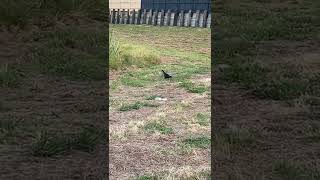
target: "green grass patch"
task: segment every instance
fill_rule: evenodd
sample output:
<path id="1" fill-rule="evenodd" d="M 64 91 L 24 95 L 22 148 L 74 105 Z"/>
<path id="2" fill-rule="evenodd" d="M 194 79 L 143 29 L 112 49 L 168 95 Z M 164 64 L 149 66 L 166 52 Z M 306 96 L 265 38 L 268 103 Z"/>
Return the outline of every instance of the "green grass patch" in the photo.
<path id="1" fill-rule="evenodd" d="M 54 136 L 50 136 L 46 131 L 43 131 L 39 133 L 35 139 L 33 144 L 32 145 L 32 154 L 35 156 L 40 156 L 47 157 L 55 155 L 61 154 L 67 151 L 71 148 L 71 142 L 70 138 Z"/>
<path id="2" fill-rule="evenodd" d="M 61 134 L 57 135 L 51 135 L 46 131 L 41 131 L 34 140 L 32 147 L 32 155 L 37 156 L 48 157 L 65 153 L 73 149 L 85 152 L 92 152 L 95 148 L 98 143 L 102 138 L 103 133 L 102 129 L 101 131 L 96 128 L 90 127 L 81 130 L 78 134 L 70 135 L 65 135 Z"/>
<path id="3" fill-rule="evenodd" d="M 158 180 L 161 179 L 157 176 L 145 175 L 143 175 L 138 177 L 134 180 Z"/>
<path id="4" fill-rule="evenodd" d="M 204 126 L 209 126 L 210 124 L 210 116 L 206 114 L 201 113 L 197 113 L 195 119 L 196 117 L 196 121 L 199 125 Z"/>
<path id="5" fill-rule="evenodd" d="M 147 103 L 143 102 L 138 102 L 140 101 L 136 102 L 132 104 L 123 104 L 120 108 L 119 110 L 122 111 L 126 111 L 137 110 L 143 107 L 158 107 L 158 105 L 154 104 Z"/>
<path id="6" fill-rule="evenodd" d="M 203 85 L 197 85 L 191 82 L 186 81 L 181 83 L 180 82 L 179 86 L 185 88 L 188 92 L 195 93 L 201 93 L 199 94 L 206 92 L 209 88 Z"/>
<path id="7" fill-rule="evenodd" d="M 225 148 L 226 146 L 230 147 L 230 149 L 240 150 L 241 149 L 245 149 L 249 147 L 251 147 L 255 145 L 255 138 L 253 134 L 253 133 L 246 129 L 241 129 L 237 128 L 233 127 L 235 128 L 230 128 L 216 134 L 214 142 L 217 149 L 221 148 Z"/>
<path id="8" fill-rule="evenodd" d="M 132 66 L 141 67 L 139 68 L 145 67 L 149 67 L 160 63 L 160 58 L 156 51 L 150 50 L 151 49 L 140 45 L 127 44 L 121 43 L 111 34 L 109 40 L 109 64 L 111 69 L 117 69 L 124 68 Z"/>
<path id="9" fill-rule="evenodd" d="M 169 125 L 167 124 L 163 121 L 155 121 L 153 122 L 149 122 L 144 126 L 144 130 L 150 133 L 153 133 L 157 131 L 161 133 L 162 134 L 172 134 L 173 132 L 173 128 L 167 126 Z"/>
<path id="10" fill-rule="evenodd" d="M 191 148 L 205 148 L 203 149 L 209 148 L 211 143 L 210 139 L 211 138 L 206 136 L 202 136 L 200 137 L 194 137 L 188 138 L 183 140 L 182 142 L 184 145 L 185 146 Z"/>

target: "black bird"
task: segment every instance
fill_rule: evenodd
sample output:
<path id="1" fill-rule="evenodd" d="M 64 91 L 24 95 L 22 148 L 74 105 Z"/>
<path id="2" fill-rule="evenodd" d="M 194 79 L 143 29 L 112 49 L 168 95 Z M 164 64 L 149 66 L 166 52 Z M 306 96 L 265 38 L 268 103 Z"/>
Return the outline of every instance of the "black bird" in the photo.
<path id="1" fill-rule="evenodd" d="M 171 77 L 173 76 L 167 73 L 163 70 L 162 71 L 165 79 L 169 78 L 173 78 Z"/>

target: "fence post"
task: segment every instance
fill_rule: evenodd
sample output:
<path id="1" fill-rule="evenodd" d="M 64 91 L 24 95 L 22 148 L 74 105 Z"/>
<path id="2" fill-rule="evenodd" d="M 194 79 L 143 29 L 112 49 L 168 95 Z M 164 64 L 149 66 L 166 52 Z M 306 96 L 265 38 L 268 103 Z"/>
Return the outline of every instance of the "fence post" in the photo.
<path id="1" fill-rule="evenodd" d="M 129 10 L 129 24 L 133 24 L 134 20 L 134 16 L 135 12 L 134 11 L 136 10 Z"/>
<path id="2" fill-rule="evenodd" d="M 157 22 L 158 25 L 161 26 L 163 25 L 164 18 L 163 20 L 164 14 L 164 10 L 161 10 L 158 15 Z"/>
<path id="3" fill-rule="evenodd" d="M 134 15 L 135 16 L 134 23 L 135 25 L 139 24 L 140 20 L 140 15 L 141 11 L 139 8 L 139 11 L 138 9 Z"/>
<path id="4" fill-rule="evenodd" d="M 113 24 L 114 18 L 114 12 L 113 14 L 114 10 L 113 8 L 111 11 L 108 12 L 110 12 L 109 17 L 110 17 L 109 20 L 110 23 Z"/>
<path id="5" fill-rule="evenodd" d="M 155 10 L 152 16 L 152 25 L 156 25 L 157 24 L 157 20 L 158 10 Z"/>
<path id="6" fill-rule="evenodd" d="M 204 23 L 203 20 L 204 22 L 204 13 L 201 13 L 200 11 L 199 23 L 199 27 L 202 28 Z"/>
<path id="7" fill-rule="evenodd" d="M 183 26 L 184 18 L 184 10 L 181 10 L 178 17 L 177 26 Z"/>
<path id="8" fill-rule="evenodd" d="M 205 29 L 207 22 L 207 18 L 208 14 L 206 9 L 203 14 L 203 26 Z"/>
<path id="9" fill-rule="evenodd" d="M 121 9 L 119 15 L 120 20 L 119 18 L 119 24 L 123 24 L 123 13 L 124 15 L 123 9 Z"/>
<path id="10" fill-rule="evenodd" d="M 119 9 L 117 9 L 115 13 L 115 24 L 118 24 L 119 22 Z"/>
<path id="11" fill-rule="evenodd" d="M 171 12 L 169 19 L 169 24 L 170 26 L 174 26 L 175 14 L 176 16 L 175 12 Z"/>
<path id="12" fill-rule="evenodd" d="M 193 14 L 192 19 L 191 26 L 194 27 L 198 27 L 199 23 L 199 10 L 198 10 Z"/>
<path id="13" fill-rule="evenodd" d="M 146 24 L 149 25 L 150 25 L 152 21 L 151 22 L 152 18 L 152 13 L 153 15 L 152 11 L 153 11 L 151 8 L 147 14 Z"/>
<path id="14" fill-rule="evenodd" d="M 125 8 L 124 13 L 124 24 L 127 24 L 128 16 L 127 10 Z"/>
<path id="15" fill-rule="evenodd" d="M 164 19 L 164 24 L 163 22 L 164 26 L 169 26 L 171 12 L 170 8 L 165 14 Z"/>
<path id="16" fill-rule="evenodd" d="M 209 28 L 211 27 L 211 14 L 210 12 L 207 19 L 207 23 L 206 27 Z"/>
<path id="17" fill-rule="evenodd" d="M 191 22 L 191 10 L 189 10 L 189 12 L 185 14 L 185 17 L 184 26 L 189 27 Z"/>

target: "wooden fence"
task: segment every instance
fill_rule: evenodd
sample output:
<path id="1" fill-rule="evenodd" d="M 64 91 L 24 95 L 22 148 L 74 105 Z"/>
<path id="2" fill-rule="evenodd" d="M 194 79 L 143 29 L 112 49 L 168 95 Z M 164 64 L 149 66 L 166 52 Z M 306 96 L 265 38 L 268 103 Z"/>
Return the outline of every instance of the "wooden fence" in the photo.
<path id="1" fill-rule="evenodd" d="M 211 28 L 211 13 L 208 13 L 206 10 L 202 11 L 199 10 L 195 11 L 188 10 L 187 12 L 182 10 L 178 12 L 175 12 L 168 10 L 166 12 L 163 10 L 142 9 L 138 10 L 118 9 L 110 9 L 109 14 L 109 18 L 110 16 L 109 22 L 113 24 L 136 24 L 136 25 L 140 24 L 164 26 L 171 26 L 190 27 Z"/>

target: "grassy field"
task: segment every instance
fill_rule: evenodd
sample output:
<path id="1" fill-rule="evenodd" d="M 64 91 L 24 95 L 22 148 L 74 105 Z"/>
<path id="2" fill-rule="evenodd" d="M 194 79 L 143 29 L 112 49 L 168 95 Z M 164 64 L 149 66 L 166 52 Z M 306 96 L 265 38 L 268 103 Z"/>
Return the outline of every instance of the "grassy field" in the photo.
<path id="1" fill-rule="evenodd" d="M 98 21 L 99 17 L 96 13 L 94 6 L 99 5 L 98 1 L 39 1 L 29 3 L 19 0 L 12 1 L 1 1 L 0 6 L 0 103 L 0 160 L 1 164 L 0 179 L 86 179 L 90 178 L 97 179 L 104 179 L 106 170 L 105 150 L 106 146 L 105 120 L 106 114 L 105 82 L 107 61 L 107 30 L 105 21 Z"/>
<path id="2" fill-rule="evenodd" d="M 113 58 L 123 63 L 115 63 L 110 59 L 113 68 L 110 72 L 110 150 L 110 179 L 156 179 L 160 178 L 169 179 L 207 179 L 210 175 L 210 99 L 211 95 L 210 90 L 210 55 L 211 51 L 210 44 L 210 29 L 166 27 L 119 25 L 112 25 L 110 29 L 117 48 L 111 47 L 118 50 L 118 55 Z M 175 74 L 171 80 L 165 80 L 162 75 L 161 69 Z"/>
<path id="3" fill-rule="evenodd" d="M 215 110 L 213 114 L 214 123 L 213 130 L 215 134 L 213 153 L 215 157 L 214 168 L 216 179 L 235 179 L 239 180 L 258 179 L 299 179 L 314 180 L 320 178 L 320 161 L 319 157 L 320 131 L 319 113 L 320 107 L 320 70 L 320 38 L 319 34 L 320 26 L 320 6 L 319 1 L 312 0 L 300 1 L 257 1 L 251 0 L 245 1 L 231 0 L 229 1 L 214 1 L 213 6 L 214 18 L 216 22 L 213 28 L 213 40 L 214 82 L 213 101 Z"/>

